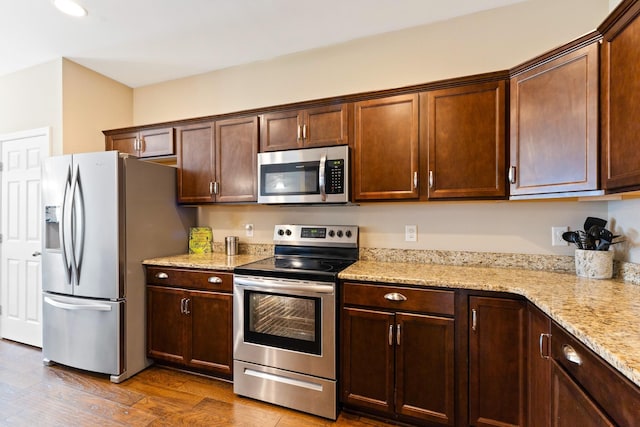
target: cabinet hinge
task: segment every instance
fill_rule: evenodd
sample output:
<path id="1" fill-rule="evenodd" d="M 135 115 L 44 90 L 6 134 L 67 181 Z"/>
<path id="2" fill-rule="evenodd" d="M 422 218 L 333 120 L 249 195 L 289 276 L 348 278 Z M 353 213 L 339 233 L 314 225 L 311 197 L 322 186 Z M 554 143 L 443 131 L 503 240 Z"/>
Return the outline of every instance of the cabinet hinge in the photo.
<path id="1" fill-rule="evenodd" d="M 4 235 L 0 234 L 0 243 L 4 242 L 3 241 L 3 236 Z"/>
<path id="2" fill-rule="evenodd" d="M 0 162 L 0 172 L 4 171 L 3 170 L 3 162 Z"/>

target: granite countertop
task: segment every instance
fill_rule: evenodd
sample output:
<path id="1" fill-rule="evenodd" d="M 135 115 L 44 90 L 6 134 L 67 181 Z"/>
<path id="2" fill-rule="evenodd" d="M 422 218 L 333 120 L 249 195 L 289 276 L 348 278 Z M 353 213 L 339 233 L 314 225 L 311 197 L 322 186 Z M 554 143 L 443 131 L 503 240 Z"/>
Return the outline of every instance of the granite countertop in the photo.
<path id="1" fill-rule="evenodd" d="M 524 296 L 554 320 L 633 382 L 640 387 L 640 298 L 640 286 L 615 280 L 600 280 L 580 278 L 574 274 L 501 268 L 459 266 L 394 262 L 358 261 L 340 273 L 339 277 L 344 280 L 370 281 L 436 287 L 456 288 L 474 290 L 506 292 Z"/>
<path id="2" fill-rule="evenodd" d="M 263 259 L 267 257 L 263 254 L 244 254 L 228 256 L 223 253 L 214 252 L 203 254 L 185 254 L 148 259 L 141 262 L 146 265 L 152 265 L 170 267 L 176 267 L 200 269 L 207 269 L 225 271 L 232 271 L 235 267 Z"/>
<path id="3" fill-rule="evenodd" d="M 402 262 L 358 261 L 340 273 L 339 278 L 345 280 L 369 281 L 411 285 L 513 293 L 525 297 L 633 382 L 640 387 L 640 294 L 640 285 L 614 280 L 600 280 L 579 278 L 575 274 L 507 268 L 461 266 Z M 205 254 L 185 254 L 144 260 L 143 264 L 160 266 L 231 271 L 238 266 L 263 259 L 271 255 L 258 253 L 228 256 L 220 252 Z"/>

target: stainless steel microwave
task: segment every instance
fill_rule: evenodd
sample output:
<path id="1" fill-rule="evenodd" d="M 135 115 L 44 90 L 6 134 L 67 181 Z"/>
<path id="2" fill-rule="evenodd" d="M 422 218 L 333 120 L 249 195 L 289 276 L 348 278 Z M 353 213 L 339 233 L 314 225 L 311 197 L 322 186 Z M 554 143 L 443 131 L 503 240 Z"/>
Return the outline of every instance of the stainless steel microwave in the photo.
<path id="1" fill-rule="evenodd" d="M 347 203 L 349 191 L 349 146 L 338 146 L 258 153 L 258 203 L 274 204 L 335 203 Z"/>

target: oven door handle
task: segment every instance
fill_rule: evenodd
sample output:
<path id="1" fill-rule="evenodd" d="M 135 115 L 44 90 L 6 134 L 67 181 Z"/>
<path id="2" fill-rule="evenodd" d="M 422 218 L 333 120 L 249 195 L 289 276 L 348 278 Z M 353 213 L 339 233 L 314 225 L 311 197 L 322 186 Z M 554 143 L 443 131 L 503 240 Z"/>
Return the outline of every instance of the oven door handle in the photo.
<path id="1" fill-rule="evenodd" d="M 238 278 L 237 275 L 234 281 L 236 285 L 246 289 L 262 291 L 267 291 L 272 290 L 276 291 L 280 290 L 293 291 L 297 291 L 309 293 L 320 293 L 327 294 L 334 293 L 334 284 L 326 285 L 311 283 L 279 282 L 271 280 L 267 280 L 244 278 Z"/>

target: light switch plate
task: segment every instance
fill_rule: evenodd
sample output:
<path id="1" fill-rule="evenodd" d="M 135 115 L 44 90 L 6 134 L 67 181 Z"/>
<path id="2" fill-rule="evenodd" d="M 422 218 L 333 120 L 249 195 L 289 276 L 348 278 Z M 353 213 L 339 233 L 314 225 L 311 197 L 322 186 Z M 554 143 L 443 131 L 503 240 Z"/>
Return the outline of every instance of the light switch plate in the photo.
<path id="1" fill-rule="evenodd" d="M 417 226 L 415 225 L 405 225 L 405 241 L 414 242 L 418 241 L 417 240 Z"/>
<path id="2" fill-rule="evenodd" d="M 569 231 L 569 227 L 567 226 L 560 226 L 556 227 L 552 227 L 552 246 L 568 246 L 569 242 L 565 241 L 562 237 L 562 234 L 567 231 Z"/>

